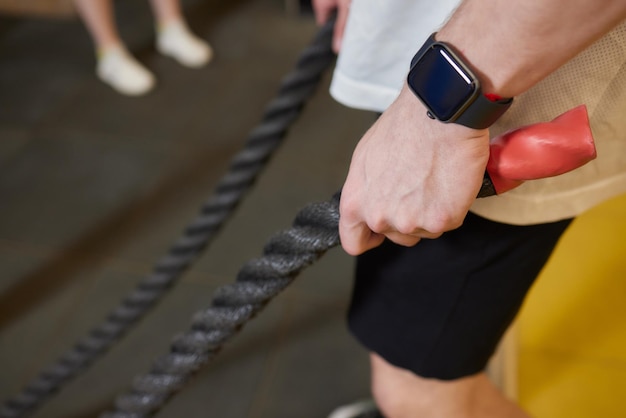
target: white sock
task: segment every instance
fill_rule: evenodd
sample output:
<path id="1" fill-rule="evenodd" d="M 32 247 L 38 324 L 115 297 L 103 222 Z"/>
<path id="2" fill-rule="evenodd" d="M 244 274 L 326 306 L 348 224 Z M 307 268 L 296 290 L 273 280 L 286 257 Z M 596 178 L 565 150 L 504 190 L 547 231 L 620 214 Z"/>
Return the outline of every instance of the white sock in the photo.
<path id="1" fill-rule="evenodd" d="M 180 21 L 175 21 L 167 24 L 159 29 L 157 35 L 157 49 L 164 55 L 174 58 L 182 65 L 193 68 L 198 68 L 203 66 L 211 60 L 213 52 L 209 44 L 192 33 L 184 22 Z"/>
<path id="2" fill-rule="evenodd" d="M 121 45 L 116 45 L 100 52 L 98 55 L 97 74 L 101 80 L 113 87 L 117 91 L 126 95 L 132 95 L 134 96 L 144 94 L 151 90 L 155 83 L 155 79 L 152 73 L 141 64 Z"/>

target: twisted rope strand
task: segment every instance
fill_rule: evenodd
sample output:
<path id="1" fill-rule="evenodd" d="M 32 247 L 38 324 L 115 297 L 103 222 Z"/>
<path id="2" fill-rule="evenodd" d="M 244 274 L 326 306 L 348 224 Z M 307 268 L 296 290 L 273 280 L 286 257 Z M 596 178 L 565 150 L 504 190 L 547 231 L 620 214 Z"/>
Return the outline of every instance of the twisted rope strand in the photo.
<path id="1" fill-rule="evenodd" d="M 88 335 L 79 341 L 55 363 L 42 372 L 17 395 L 4 403 L 0 409 L 0 417 L 5 418 L 23 417 L 41 405 L 44 400 L 85 369 L 104 353 L 158 302 L 197 258 L 210 242 L 250 188 L 274 151 L 278 148 L 286 134 L 288 127 L 296 119 L 304 105 L 314 92 L 324 72 L 334 61 L 335 57 L 330 47 L 334 21 L 330 21 L 320 29 L 309 46 L 300 54 L 294 71 L 283 78 L 276 98 L 269 103 L 265 110 L 262 121 L 249 135 L 244 149 L 233 157 L 228 171 L 218 183 L 215 190 L 202 207 L 199 214 L 185 229 L 182 235 L 155 265 L 152 273 L 143 279 L 138 285 L 108 316 L 103 323 L 94 328 Z"/>
<path id="2" fill-rule="evenodd" d="M 117 397 L 114 411 L 103 413 L 100 418 L 144 418 L 150 416 L 163 406 L 174 393 L 180 390 L 193 374 L 212 359 L 229 339 L 238 333 L 244 325 L 261 311 L 269 301 L 286 288 L 303 269 L 317 261 L 328 250 L 339 244 L 338 224 L 339 220 L 339 194 L 328 202 L 311 204 L 299 212 L 291 228 L 276 234 L 266 243 L 262 256 L 247 262 L 239 271 L 235 282 L 219 287 L 215 292 L 210 306 L 194 314 L 188 331 L 176 337 L 171 344 L 169 353 L 157 359 L 149 372 L 136 378 L 130 391 Z"/>

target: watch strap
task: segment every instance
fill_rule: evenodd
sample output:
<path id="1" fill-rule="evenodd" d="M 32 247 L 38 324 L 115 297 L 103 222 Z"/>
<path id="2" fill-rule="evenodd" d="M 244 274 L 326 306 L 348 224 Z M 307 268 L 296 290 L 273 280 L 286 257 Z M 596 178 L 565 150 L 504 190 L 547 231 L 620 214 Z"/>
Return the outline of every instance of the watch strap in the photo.
<path id="1" fill-rule="evenodd" d="M 425 42 L 414 56 L 411 61 L 410 68 L 412 68 L 421 57 L 424 53 L 433 43 L 438 42 L 435 40 L 435 36 L 437 32 L 433 32 L 429 37 L 426 42 Z"/>
<path id="2" fill-rule="evenodd" d="M 486 129 L 495 123 L 508 109 L 513 102 L 512 98 L 501 99 L 493 101 L 484 96 L 484 94 L 480 94 L 476 98 L 457 119 L 452 122 L 476 129 Z"/>

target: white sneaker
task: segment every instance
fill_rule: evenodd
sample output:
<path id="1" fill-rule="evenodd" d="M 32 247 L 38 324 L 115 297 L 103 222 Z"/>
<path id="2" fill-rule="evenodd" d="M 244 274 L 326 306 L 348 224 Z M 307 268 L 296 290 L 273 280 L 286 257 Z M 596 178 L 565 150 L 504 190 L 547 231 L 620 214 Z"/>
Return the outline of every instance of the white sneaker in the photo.
<path id="1" fill-rule="evenodd" d="M 138 62 L 122 45 L 106 49 L 98 56 L 97 73 L 98 77 L 104 82 L 108 84 L 120 93 L 135 96 L 145 94 L 153 88 L 155 81 L 153 74 Z"/>
<path id="2" fill-rule="evenodd" d="M 157 48 L 159 52 L 178 61 L 181 65 L 192 68 L 198 68 L 204 66 L 211 60 L 213 53 L 210 45 L 192 33 L 183 21 L 179 21 L 169 23 L 165 26 L 159 29 L 157 35 Z"/>
<path id="3" fill-rule="evenodd" d="M 383 418 L 378 409 L 374 401 L 370 399 L 362 400 L 346 405 L 340 407 L 334 410 L 327 418 Z"/>

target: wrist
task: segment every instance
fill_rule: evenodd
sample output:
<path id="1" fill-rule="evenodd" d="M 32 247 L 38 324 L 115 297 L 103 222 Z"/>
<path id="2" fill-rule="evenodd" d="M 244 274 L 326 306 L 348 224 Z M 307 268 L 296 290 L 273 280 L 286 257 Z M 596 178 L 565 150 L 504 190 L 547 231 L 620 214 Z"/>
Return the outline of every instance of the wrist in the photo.
<path id="1" fill-rule="evenodd" d="M 487 28 L 482 32 L 473 28 L 471 31 L 460 25 L 448 25 L 436 34 L 437 40 L 452 45 L 457 53 L 474 72 L 480 81 L 484 93 L 496 95 L 500 97 L 515 97 L 527 90 L 534 80 L 540 78 L 535 73 L 536 67 L 524 66 L 524 52 L 515 54 L 498 52 L 504 48 L 499 45 L 499 40 L 493 36 L 494 30 Z"/>

